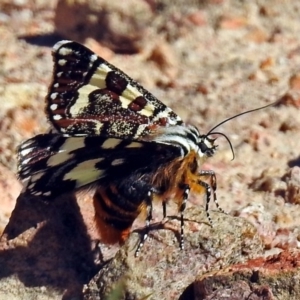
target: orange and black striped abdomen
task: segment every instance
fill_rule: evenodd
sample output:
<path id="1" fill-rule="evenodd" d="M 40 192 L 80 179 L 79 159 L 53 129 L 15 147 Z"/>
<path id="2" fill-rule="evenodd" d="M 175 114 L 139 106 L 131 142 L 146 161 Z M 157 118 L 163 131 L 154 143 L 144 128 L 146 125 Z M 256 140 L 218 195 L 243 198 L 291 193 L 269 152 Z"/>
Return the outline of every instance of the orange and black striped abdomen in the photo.
<path id="1" fill-rule="evenodd" d="M 130 180 L 129 178 L 122 180 L 118 183 L 112 183 L 104 187 L 98 187 L 94 195 L 95 219 L 98 231 L 99 231 L 102 241 L 107 244 L 122 243 L 127 239 L 134 221 L 146 206 L 146 201 L 148 192 L 151 187 L 143 180 Z"/>

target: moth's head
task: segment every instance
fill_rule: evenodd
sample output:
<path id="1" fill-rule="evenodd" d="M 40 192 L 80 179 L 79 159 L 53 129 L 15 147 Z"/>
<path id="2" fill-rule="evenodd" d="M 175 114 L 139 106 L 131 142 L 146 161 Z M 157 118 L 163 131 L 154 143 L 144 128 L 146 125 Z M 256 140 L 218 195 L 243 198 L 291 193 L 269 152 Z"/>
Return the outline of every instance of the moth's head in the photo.
<path id="1" fill-rule="evenodd" d="M 210 139 L 208 135 L 201 135 L 200 138 L 200 142 L 198 143 L 199 151 L 200 156 L 205 156 L 209 157 L 213 156 L 217 148 L 217 144 L 216 146 L 214 143 L 216 139 L 211 138 Z"/>

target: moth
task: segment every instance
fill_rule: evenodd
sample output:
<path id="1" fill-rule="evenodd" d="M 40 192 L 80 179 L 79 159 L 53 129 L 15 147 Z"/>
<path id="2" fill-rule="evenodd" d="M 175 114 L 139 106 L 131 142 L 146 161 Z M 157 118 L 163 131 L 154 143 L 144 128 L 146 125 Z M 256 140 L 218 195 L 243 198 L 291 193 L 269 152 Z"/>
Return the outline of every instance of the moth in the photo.
<path id="1" fill-rule="evenodd" d="M 163 217 L 166 218 L 166 204 L 171 200 L 177 204 L 180 215 L 180 248 L 184 249 L 184 220 L 183 215 L 190 192 L 198 194 L 204 193 L 206 200 L 205 210 L 210 221 L 208 210 L 211 196 L 218 207 L 216 193 L 217 185 L 214 171 L 200 169 L 205 158 L 213 156 L 217 148 L 215 141 L 211 136 L 217 134 L 224 135 L 233 149 L 226 135 L 213 130 L 236 116 L 230 118 L 220 123 L 206 134 L 201 134 L 196 127 L 184 123 L 180 117 L 131 78 L 84 46 L 74 41 L 60 41 L 55 45 L 52 52 L 54 64 L 53 78 L 46 99 L 46 114 L 53 129 L 48 133 L 38 135 L 22 143 L 18 150 L 18 176 L 24 182 L 26 193 L 41 197 L 46 200 L 50 200 L 60 195 L 93 185 L 95 189 L 93 200 L 95 211 L 95 221 L 103 242 L 110 244 L 123 242 L 127 239 L 134 221 L 141 213 L 146 213 L 146 226 L 135 254 L 138 254 L 147 237 L 152 216 L 152 206 L 155 199 L 161 201 L 163 208 Z M 249 113 L 255 109 L 240 114 Z"/>

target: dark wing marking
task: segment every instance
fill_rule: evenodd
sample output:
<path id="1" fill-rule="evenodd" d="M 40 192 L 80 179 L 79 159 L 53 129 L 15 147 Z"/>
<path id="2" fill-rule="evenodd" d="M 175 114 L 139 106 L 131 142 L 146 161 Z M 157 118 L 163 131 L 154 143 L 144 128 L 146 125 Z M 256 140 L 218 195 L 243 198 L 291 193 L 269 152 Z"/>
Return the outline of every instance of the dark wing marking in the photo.
<path id="1" fill-rule="evenodd" d="M 46 112 L 51 122 L 57 131 L 66 135 L 73 136 L 99 135 L 110 137 L 130 138 L 137 139 L 148 134 L 161 126 L 177 125 L 183 122 L 169 107 L 167 107 L 139 84 L 121 71 L 82 45 L 71 41 L 61 41 L 56 44 L 53 49 L 54 70 L 53 75 L 53 80 L 50 86 L 47 98 Z"/>
<path id="2" fill-rule="evenodd" d="M 37 136 L 24 142 L 20 147 L 18 151 L 19 169 L 19 178 L 26 184 L 27 190 L 30 194 L 52 198 L 62 194 L 96 182 L 100 184 L 114 180 L 122 179 L 139 170 L 147 173 L 155 171 L 161 165 L 169 162 L 175 158 L 181 156 L 181 149 L 175 146 L 162 144 L 154 142 L 144 142 L 97 136 L 81 137 L 66 137 L 59 134 L 50 134 L 37 135 Z"/>

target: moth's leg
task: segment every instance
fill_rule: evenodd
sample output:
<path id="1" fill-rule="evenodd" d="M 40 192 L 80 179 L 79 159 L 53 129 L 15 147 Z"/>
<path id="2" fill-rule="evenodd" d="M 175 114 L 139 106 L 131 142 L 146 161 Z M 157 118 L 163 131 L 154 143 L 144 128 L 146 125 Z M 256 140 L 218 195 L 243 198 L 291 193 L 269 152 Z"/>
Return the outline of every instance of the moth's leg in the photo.
<path id="1" fill-rule="evenodd" d="M 212 220 L 209 213 L 209 205 L 211 197 L 211 188 L 209 184 L 203 181 L 199 180 L 198 183 L 200 185 L 205 189 L 206 198 L 205 209 L 208 220 L 212 227 L 213 223 L 212 225 Z"/>
<path id="2" fill-rule="evenodd" d="M 135 252 L 135 256 L 137 257 L 146 240 L 148 237 L 149 230 L 150 224 L 151 219 L 152 221 L 152 211 L 153 207 L 152 206 L 154 189 L 150 189 L 148 192 L 146 199 L 146 224 L 143 235 L 140 240 L 136 250 Z"/>
<path id="3" fill-rule="evenodd" d="M 215 202 L 216 206 L 220 212 L 227 214 L 226 213 L 220 206 L 218 202 L 216 192 L 217 188 L 217 184 L 215 172 L 212 170 L 201 170 L 199 174 L 199 176 L 202 176 L 209 177 L 210 181 L 210 185 L 212 189 L 213 193 L 213 201 Z M 208 213 L 208 208 L 210 199 L 207 199 L 206 204 L 206 210 Z"/>
<path id="4" fill-rule="evenodd" d="M 190 187 L 188 184 L 184 184 L 179 187 L 183 190 L 182 201 L 179 206 L 180 218 L 180 242 L 179 240 L 180 245 L 180 249 L 183 250 L 184 248 L 184 211 L 186 207 L 186 203 L 190 192 Z"/>

